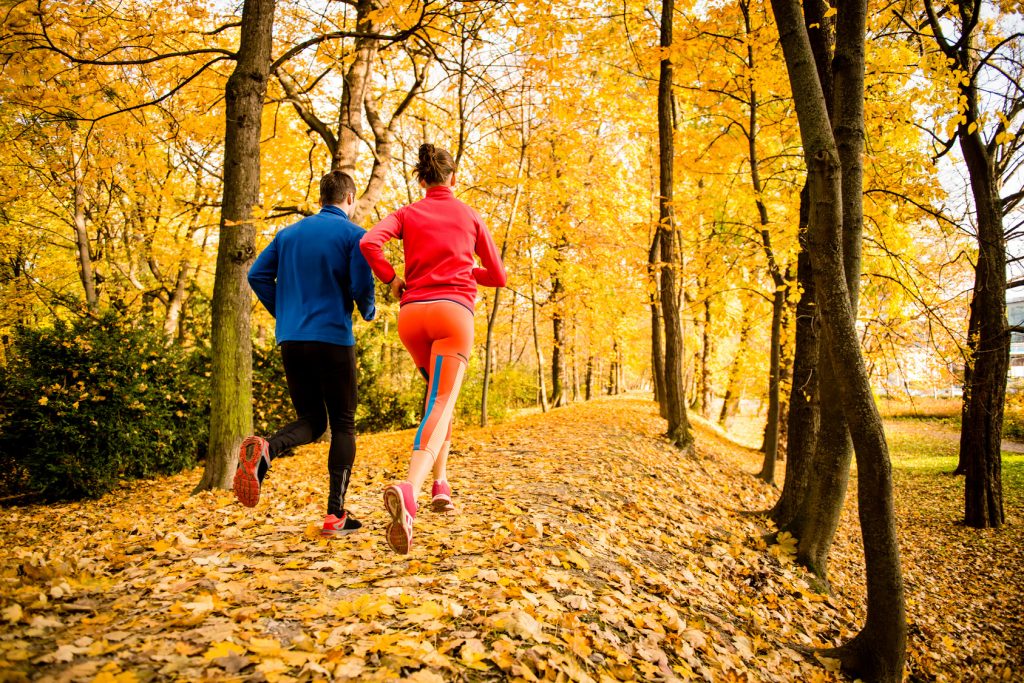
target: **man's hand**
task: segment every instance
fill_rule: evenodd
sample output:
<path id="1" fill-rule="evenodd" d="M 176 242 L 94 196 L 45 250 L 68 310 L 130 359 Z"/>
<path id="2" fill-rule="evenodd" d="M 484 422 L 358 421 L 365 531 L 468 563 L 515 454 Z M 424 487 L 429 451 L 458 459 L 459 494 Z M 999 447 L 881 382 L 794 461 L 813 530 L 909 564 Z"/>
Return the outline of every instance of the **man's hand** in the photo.
<path id="1" fill-rule="evenodd" d="M 404 279 L 396 275 L 394 279 L 391 281 L 390 286 L 392 297 L 396 300 L 400 300 L 401 297 L 405 290 L 406 286 Z"/>

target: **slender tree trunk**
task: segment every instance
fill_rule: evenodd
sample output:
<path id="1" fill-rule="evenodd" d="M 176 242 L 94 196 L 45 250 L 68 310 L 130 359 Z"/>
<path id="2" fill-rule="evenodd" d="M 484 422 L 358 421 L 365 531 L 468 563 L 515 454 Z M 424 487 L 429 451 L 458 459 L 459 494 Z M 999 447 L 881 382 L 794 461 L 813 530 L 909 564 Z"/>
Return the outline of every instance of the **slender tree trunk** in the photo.
<path id="1" fill-rule="evenodd" d="M 660 291 L 665 332 L 665 389 L 668 429 L 667 438 L 679 448 L 689 450 L 693 440 L 687 415 L 682 375 L 684 352 L 677 283 L 676 230 L 673 205 L 674 189 L 673 180 L 674 150 L 672 108 L 673 64 L 666 49 L 660 64 L 658 98 L 659 164 L 659 226 L 662 270 Z M 662 0 L 660 43 L 661 48 L 669 48 L 672 44 L 674 0 Z"/>
<path id="2" fill-rule="evenodd" d="M 501 296 L 502 288 L 496 288 L 491 310 L 488 320 L 486 336 L 485 357 L 485 364 L 481 398 L 481 426 L 487 426 L 487 406 L 490 384 L 492 358 L 495 354 L 493 348 L 493 333 L 497 318 Z M 517 214 L 521 192 L 521 186 L 518 182 L 524 166 L 526 144 L 522 146 L 516 177 L 517 182 L 501 248 L 501 258 L 504 263 L 507 250 L 509 234 Z"/>
<path id="3" fill-rule="evenodd" d="M 844 246 L 850 243 L 843 220 L 861 221 L 854 213 L 862 198 L 847 191 L 859 177 L 860 159 L 845 156 L 863 140 L 863 89 L 867 0 L 855 0 L 838 6 L 836 56 L 836 92 L 844 95 L 837 103 L 837 128 L 848 147 L 842 151 L 833 134 L 813 55 L 801 14 L 799 0 L 771 0 L 794 97 L 809 174 L 811 257 L 826 349 L 834 370 L 844 379 L 839 385 L 842 410 L 853 440 L 858 469 L 858 505 L 867 574 L 867 615 L 864 629 L 849 643 L 822 653 L 839 659 L 843 667 L 862 677 L 888 683 L 902 681 L 907 635 L 903 587 L 896 537 L 890 463 L 883 427 L 871 390 L 855 324 L 855 294 L 846 285 L 852 266 L 845 257 Z M 850 258 L 859 270 L 859 260 Z"/>
<path id="4" fill-rule="evenodd" d="M 761 469 L 757 477 L 771 484 L 775 484 L 775 472 L 779 441 L 781 346 L 782 315 L 785 302 L 785 289 L 776 289 L 773 298 L 771 332 L 770 358 L 769 405 L 763 445 L 765 455 Z"/>
<path id="5" fill-rule="evenodd" d="M 530 268 L 531 305 L 532 327 L 532 333 L 537 363 L 538 393 L 538 401 L 541 406 L 543 412 L 547 412 L 549 408 L 545 380 L 543 355 L 539 337 L 539 332 L 536 297 L 536 287 L 534 277 L 534 271 L 531 255 Z M 533 222 L 528 220 L 528 223 Z"/>
<path id="6" fill-rule="evenodd" d="M 718 419 L 719 424 L 725 427 L 729 419 L 735 414 L 739 400 L 737 396 L 737 383 L 740 375 L 742 360 L 744 355 L 751 326 L 751 317 L 749 309 L 744 311 L 741 323 L 737 351 L 729 370 L 723 400 Z"/>
<path id="7" fill-rule="evenodd" d="M 711 362 L 713 350 L 713 338 L 711 334 L 712 325 L 711 298 L 706 296 L 704 302 L 704 317 L 702 327 L 702 346 L 700 364 L 700 385 L 699 390 L 700 412 L 705 418 L 709 417 L 713 408 L 714 395 L 711 374 Z"/>
<path id="8" fill-rule="evenodd" d="M 551 369 L 552 387 L 550 405 L 556 408 L 567 404 L 567 396 L 564 388 L 565 370 L 564 365 L 565 327 L 561 311 L 563 287 L 560 279 L 556 274 L 553 279 L 552 295 L 551 299 L 554 304 L 552 315 L 552 365 Z"/>
<path id="9" fill-rule="evenodd" d="M 659 406 L 659 411 L 662 418 L 668 418 L 667 399 L 665 388 L 665 373 L 660 296 L 659 262 L 660 258 L 660 229 L 654 235 L 649 252 L 649 274 L 653 285 L 650 295 L 652 346 L 652 382 L 656 401 Z"/>
<path id="10" fill-rule="evenodd" d="M 247 271 L 255 255 L 255 228 L 250 220 L 253 206 L 258 202 L 260 183 L 260 141 L 261 117 L 271 56 L 275 0 L 245 0 L 242 12 L 241 38 L 235 68 L 227 83 L 225 96 L 226 118 L 223 197 L 212 309 L 212 359 L 210 443 L 203 477 L 195 491 L 231 487 L 239 442 L 252 428 L 251 384 L 252 360 L 250 324 L 251 295 L 246 279 Z"/>
<path id="11" fill-rule="evenodd" d="M 585 400 L 588 401 L 592 399 L 593 387 L 594 361 L 592 355 L 588 355 L 585 379 Z"/>
<path id="12" fill-rule="evenodd" d="M 90 311 L 96 311 L 98 307 L 98 297 L 95 277 L 86 222 L 86 199 L 83 185 L 78 176 L 80 172 L 76 168 L 75 173 L 76 177 L 73 191 L 74 213 L 74 227 L 80 277 L 83 287 L 87 306 Z"/>

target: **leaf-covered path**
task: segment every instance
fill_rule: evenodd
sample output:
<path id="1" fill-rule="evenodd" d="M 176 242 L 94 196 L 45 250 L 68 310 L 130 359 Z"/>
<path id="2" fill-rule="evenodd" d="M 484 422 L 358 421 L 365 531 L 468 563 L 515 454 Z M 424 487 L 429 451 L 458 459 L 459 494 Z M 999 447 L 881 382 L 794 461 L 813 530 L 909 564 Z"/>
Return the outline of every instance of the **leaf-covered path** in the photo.
<path id="1" fill-rule="evenodd" d="M 658 436 L 662 425 L 651 402 L 627 397 L 591 402 L 485 429 L 460 428 L 450 469 L 460 514 L 453 519 L 422 510 L 411 555 L 396 557 L 384 545 L 380 489 L 403 471 L 410 432 L 362 437 L 348 505 L 366 525 L 365 531 L 340 540 L 324 541 L 316 533 L 322 517 L 325 447 L 317 444 L 276 462 L 257 509 L 243 509 L 228 491 L 188 496 L 199 472 L 135 484 L 91 503 L 5 510 L 1 521 L 0 681 L 39 677 L 54 680 L 503 680 L 833 680 L 838 677 L 785 644 L 829 645 L 849 636 L 859 622 L 862 590 L 855 527 L 847 518 L 835 548 L 834 597 L 812 592 L 781 546 L 763 547 L 764 520 L 735 514 L 735 510 L 768 508 L 773 492 L 750 476 L 758 456 L 701 429 L 697 457 L 683 460 Z M 912 565 L 907 571 L 911 600 L 911 669 L 922 680 L 1003 676 L 1019 661 L 1021 625 L 1005 619 L 983 638 L 969 639 L 972 627 L 954 622 L 962 610 L 942 576 L 920 576 Z"/>

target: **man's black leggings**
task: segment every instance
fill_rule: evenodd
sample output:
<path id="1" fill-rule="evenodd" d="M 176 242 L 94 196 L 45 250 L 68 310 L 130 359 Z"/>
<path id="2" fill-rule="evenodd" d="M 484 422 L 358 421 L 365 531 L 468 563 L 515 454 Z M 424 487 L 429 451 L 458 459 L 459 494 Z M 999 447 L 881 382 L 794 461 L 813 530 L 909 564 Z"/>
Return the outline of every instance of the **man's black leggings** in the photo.
<path id="1" fill-rule="evenodd" d="M 327 514 L 343 515 L 345 497 L 355 456 L 355 415 L 357 399 L 357 379 L 354 347 L 318 342 L 284 342 L 280 346 L 290 396 L 298 418 L 268 439 L 271 458 L 293 447 L 315 441 L 324 433 L 329 421 L 331 432 L 328 465 L 330 480 Z"/>

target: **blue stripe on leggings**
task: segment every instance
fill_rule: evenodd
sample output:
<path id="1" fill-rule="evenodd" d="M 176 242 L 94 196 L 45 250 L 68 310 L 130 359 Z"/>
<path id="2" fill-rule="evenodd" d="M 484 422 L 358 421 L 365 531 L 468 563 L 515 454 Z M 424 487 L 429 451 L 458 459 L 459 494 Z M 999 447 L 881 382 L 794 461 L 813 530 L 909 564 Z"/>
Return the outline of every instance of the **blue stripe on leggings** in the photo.
<path id="1" fill-rule="evenodd" d="M 437 356 L 434 375 L 433 384 L 431 392 L 423 419 L 415 437 L 413 448 L 415 450 L 421 450 L 420 443 L 422 433 L 433 408 L 436 400 L 442 365 L 442 356 Z"/>

